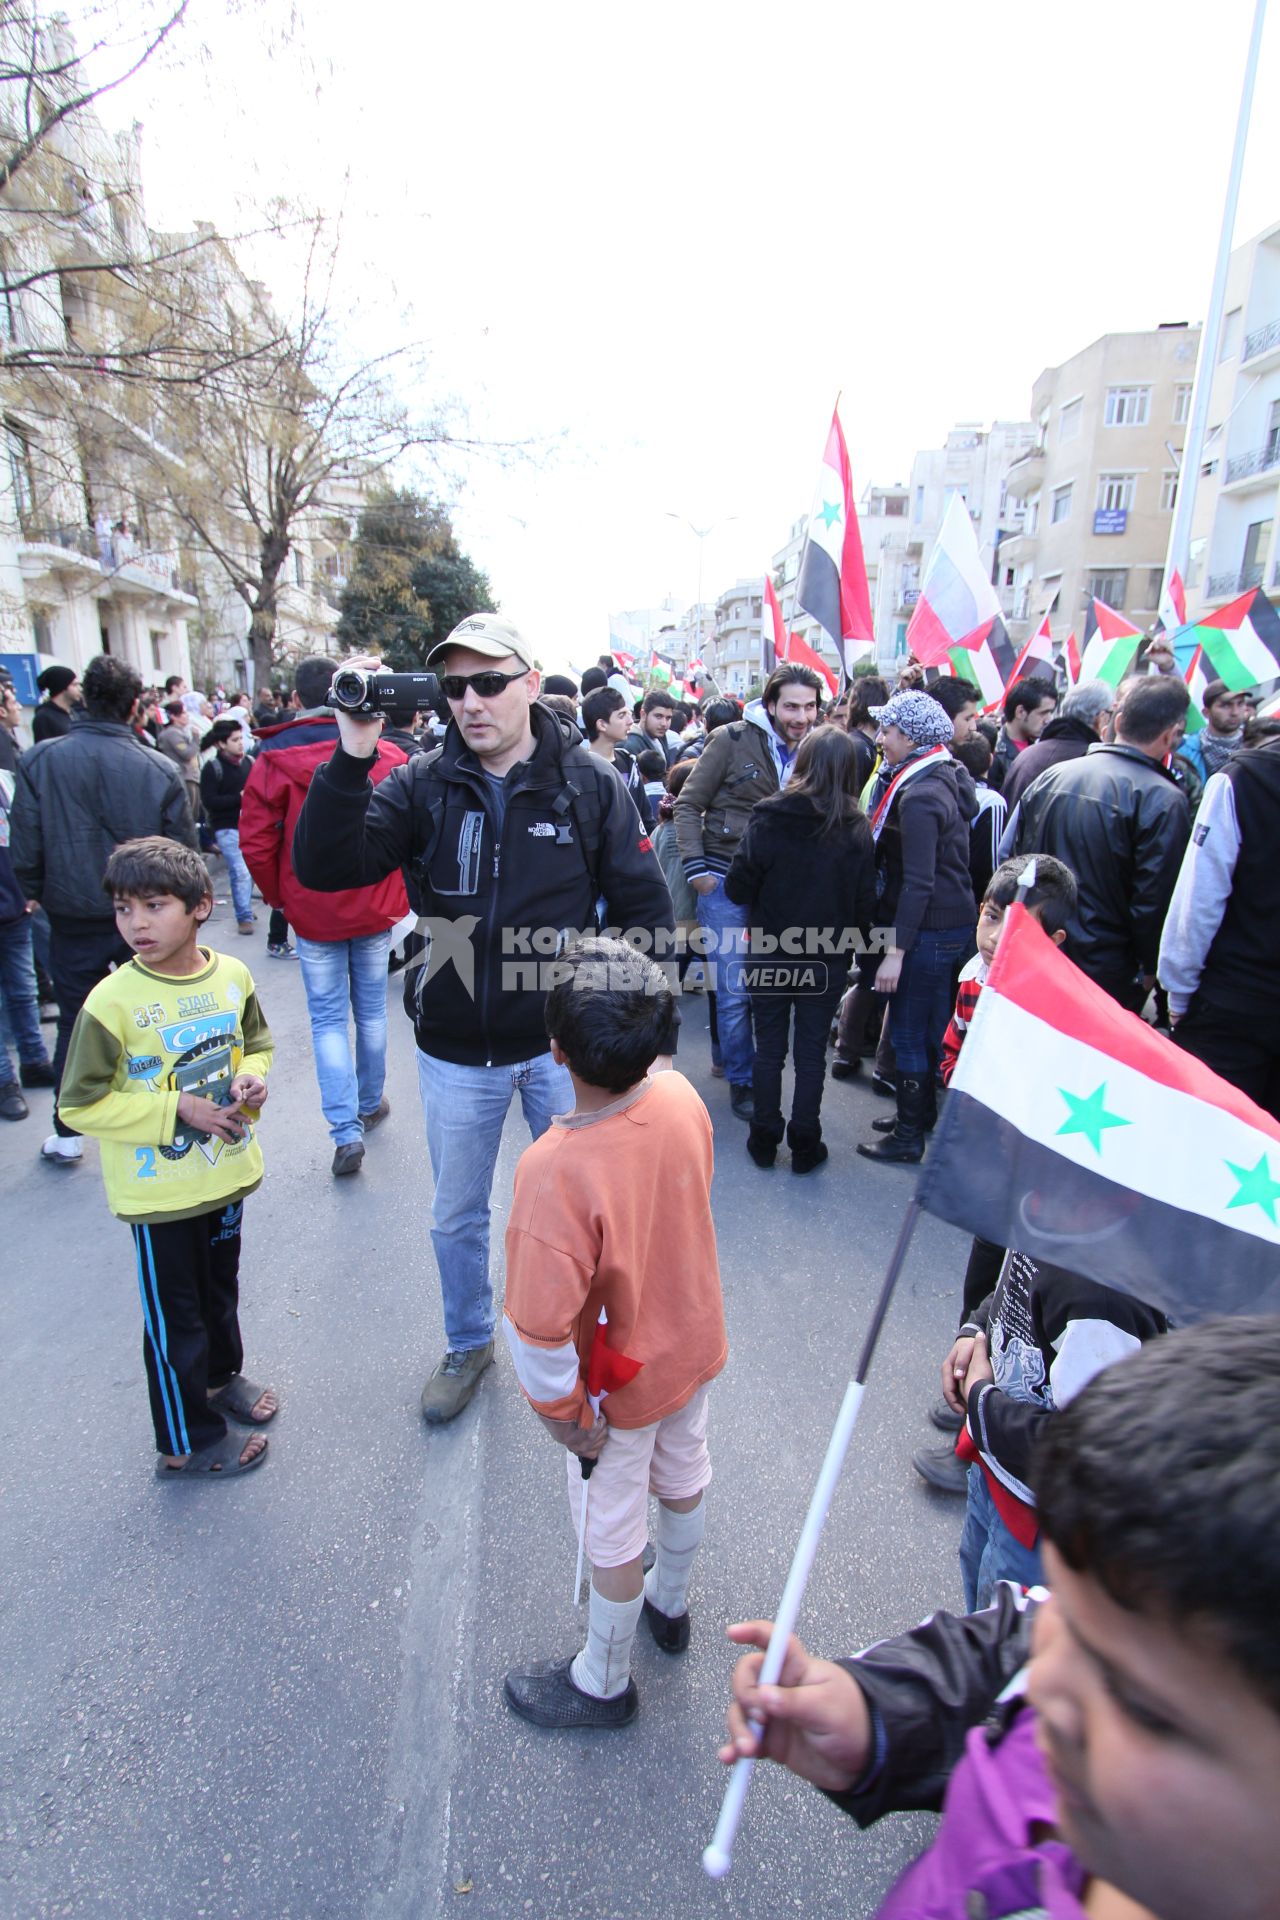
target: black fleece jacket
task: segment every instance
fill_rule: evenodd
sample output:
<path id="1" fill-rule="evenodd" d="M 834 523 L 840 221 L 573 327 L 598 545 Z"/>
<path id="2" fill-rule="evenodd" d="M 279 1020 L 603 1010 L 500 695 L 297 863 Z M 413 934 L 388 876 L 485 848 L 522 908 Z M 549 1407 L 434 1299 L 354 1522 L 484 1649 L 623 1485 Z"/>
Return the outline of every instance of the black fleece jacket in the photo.
<path id="1" fill-rule="evenodd" d="M 934 930 L 976 925 L 977 911 L 969 871 L 970 837 L 959 775 L 966 772 L 949 758 L 938 760 L 928 772 L 908 782 L 893 803 L 877 844 L 879 897 L 877 917 L 881 924 L 894 926 L 894 946 L 909 953 L 921 928 Z"/>
<path id="2" fill-rule="evenodd" d="M 728 899 L 751 910 L 751 928 L 761 930 L 768 940 L 783 942 L 776 950 L 780 957 L 827 958 L 832 976 L 848 970 L 855 948 L 845 936 L 856 930 L 865 937 L 875 917 L 875 851 L 869 827 L 861 812 L 843 830 L 825 835 L 821 817 L 808 797 L 785 790 L 762 799 L 755 807 L 724 882 Z M 830 945 L 818 936 L 832 935 Z"/>
<path id="3" fill-rule="evenodd" d="M 501 824 L 488 778 L 452 723 L 439 754 L 419 754 L 372 787 L 368 762 L 336 748 L 330 761 L 317 767 L 295 828 L 292 850 L 293 869 L 303 886 L 325 893 L 368 885 L 403 867 L 410 871 L 423 904 L 424 931 L 444 952 L 405 970 L 404 1001 L 423 1052 L 460 1065 L 511 1064 L 545 1053 L 545 969 L 560 930 L 592 930 L 600 896 L 609 926 L 642 930 L 658 948 L 660 932 L 673 935 L 674 918 L 665 877 L 619 775 L 547 709 L 533 706 L 534 753 L 505 776 L 505 816 Z"/>

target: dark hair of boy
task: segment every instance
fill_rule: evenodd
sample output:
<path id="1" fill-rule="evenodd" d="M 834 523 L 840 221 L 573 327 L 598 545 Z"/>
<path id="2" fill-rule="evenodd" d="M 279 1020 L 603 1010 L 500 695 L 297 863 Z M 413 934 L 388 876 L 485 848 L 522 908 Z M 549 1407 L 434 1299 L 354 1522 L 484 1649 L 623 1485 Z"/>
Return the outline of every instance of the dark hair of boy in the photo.
<path id="1" fill-rule="evenodd" d="M 541 690 L 543 694 L 556 694 L 576 699 L 579 692 L 578 683 L 568 675 L 551 674 L 544 677 Z"/>
<path id="2" fill-rule="evenodd" d="M 1051 680 L 1032 675 L 1016 679 L 1006 691 L 1003 703 L 1003 712 L 1006 723 L 1012 722 L 1019 708 L 1030 714 L 1047 699 L 1056 701 L 1056 689 Z"/>
<path id="3" fill-rule="evenodd" d="M 849 692 L 848 723 L 850 730 L 864 725 L 875 726 L 870 709 L 888 704 L 889 690 L 885 679 L 874 675 L 859 675 L 853 682 Z"/>
<path id="4" fill-rule="evenodd" d="M 1149 744 L 1187 715 L 1190 705 L 1190 695 L 1184 681 L 1176 674 L 1133 679 L 1125 683 L 1116 715 L 1116 739 L 1141 746 Z"/>
<path id="5" fill-rule="evenodd" d="M 546 1033 L 559 1045 L 572 1072 L 587 1085 L 621 1094 L 642 1080 L 659 1055 L 673 1051 L 678 1021 L 676 999 L 660 967 L 622 941 L 599 937 L 576 942 L 556 963 L 557 972 L 563 976 L 547 995 L 545 1014 Z"/>
<path id="6" fill-rule="evenodd" d="M 294 670 L 294 688 L 302 708 L 308 710 L 324 706 L 327 701 L 328 692 L 336 670 L 335 661 L 325 656 L 313 655 L 299 660 Z"/>
<path id="7" fill-rule="evenodd" d="M 686 703 L 678 700 L 673 707 L 672 731 L 681 734 L 690 724 L 693 718 L 693 709 Z"/>
<path id="8" fill-rule="evenodd" d="M 695 756 L 679 760 L 669 768 L 665 776 L 665 785 L 667 793 L 674 797 L 678 794 L 697 762 Z"/>
<path id="9" fill-rule="evenodd" d="M 614 713 L 627 704 L 623 695 L 617 689 L 606 687 L 599 688 L 587 695 L 582 704 L 583 723 L 588 741 L 594 741 L 602 724 Z"/>
<path id="10" fill-rule="evenodd" d="M 553 711 L 560 717 L 569 721 L 576 727 L 578 720 L 578 704 L 575 698 L 563 693 L 549 692 L 544 689 L 539 695 L 540 703 Z"/>
<path id="11" fill-rule="evenodd" d="M 1276 1596 L 1280 1589 L 1280 1314 L 1211 1319 L 1146 1344 L 1135 1354 L 1104 1370 L 1044 1425 L 1033 1468 L 1038 1514 L 1043 1531 L 1072 1570 L 1096 1581 L 1119 1607 L 1166 1622 L 1225 1655 L 1280 1711 L 1280 1637 L 1276 1630 Z M 1170 1446 L 1169 1408 L 1179 1406 L 1176 1445 Z M 1186 1346 L 1195 1342 L 1196 1368 L 1189 1371 Z"/>
<path id="12" fill-rule="evenodd" d="M 640 775 L 646 780 L 664 780 L 666 771 L 665 755 L 659 749 L 651 748 L 642 751 L 637 755 L 636 764 Z"/>
<path id="13" fill-rule="evenodd" d="M 975 731 L 987 739 L 994 751 L 999 735 L 999 725 L 992 717 L 983 715 L 979 717 L 975 724 Z"/>
<path id="14" fill-rule="evenodd" d="M 383 706 L 383 712 L 387 725 L 402 729 L 411 727 L 418 714 L 419 710 L 416 700 L 412 697 Z"/>
<path id="15" fill-rule="evenodd" d="M 674 712 L 674 701 L 670 693 L 664 689 L 656 688 L 649 691 L 644 697 L 641 708 L 643 715 L 658 709 L 665 709 Z"/>
<path id="16" fill-rule="evenodd" d="M 954 720 L 966 705 L 973 704 L 981 707 L 983 703 L 980 691 L 975 684 L 965 677 L 955 676 L 941 676 L 927 688 L 928 695 L 943 707 L 948 716 Z"/>
<path id="17" fill-rule="evenodd" d="M 1018 897 L 1018 883 L 1028 863 L 1034 859 L 1036 870 L 1035 879 L 1024 900 L 1028 909 L 1039 909 L 1039 919 L 1046 933 L 1052 935 L 1065 930 L 1076 905 L 1077 887 L 1075 876 L 1062 861 L 1044 854 L 1021 854 L 1007 859 L 996 868 L 984 894 L 984 900 L 1002 908 L 1009 908 Z"/>
<path id="18" fill-rule="evenodd" d="M 112 900 L 167 894 L 179 899 L 188 912 L 193 912 L 207 899 L 212 900 L 212 883 L 204 860 L 194 849 L 161 836 L 147 836 L 122 843 L 109 856 L 104 875 L 103 890 Z"/>
<path id="19" fill-rule="evenodd" d="M 164 690 L 165 694 L 171 694 L 174 688 L 182 684 L 182 676 L 178 675 L 171 675 L 166 680 L 164 684 Z"/>
<path id="20" fill-rule="evenodd" d="M 819 817 L 823 837 L 845 832 L 851 838 L 871 835 L 859 801 L 858 760 L 856 748 L 846 729 L 823 723 L 804 738 L 797 751 L 790 781 L 784 791 L 788 803 L 798 795 L 810 801 Z"/>
<path id="21" fill-rule="evenodd" d="M 702 709 L 702 718 L 705 735 L 709 736 L 712 732 L 725 725 L 731 724 L 739 718 L 738 710 L 729 700 L 717 698 L 708 702 Z"/>
<path id="22" fill-rule="evenodd" d="M 183 701 L 179 699 L 165 703 L 164 712 L 173 720 L 179 720 L 185 715 L 186 711 Z"/>
<path id="23" fill-rule="evenodd" d="M 949 749 L 953 757 L 976 780 L 983 780 L 989 772 L 994 755 L 993 745 L 983 733 L 975 732 L 969 739 Z"/>
<path id="24" fill-rule="evenodd" d="M 582 675 L 580 691 L 584 699 L 592 692 L 604 687 L 608 680 L 608 674 L 598 666 L 587 669 Z"/>
<path id="25" fill-rule="evenodd" d="M 222 745 L 236 733 L 244 733 L 243 724 L 239 719 L 227 718 L 218 718 L 201 738 L 202 748 L 216 747 Z"/>
<path id="26" fill-rule="evenodd" d="M 1254 716 L 1245 721 L 1243 733 L 1243 748 L 1248 749 L 1257 748 L 1269 740 L 1280 738 L 1280 716 Z"/>
<path id="27" fill-rule="evenodd" d="M 93 719 L 127 723 L 135 705 L 142 695 L 142 681 L 137 671 L 126 663 L 107 655 L 100 655 L 89 662 L 82 679 L 82 693 L 87 714 Z"/>
<path id="28" fill-rule="evenodd" d="M 828 695 L 827 685 L 815 670 L 802 664 L 784 662 L 773 669 L 764 684 L 761 701 L 767 711 L 774 707 L 786 687 L 793 684 L 801 684 L 814 692 L 820 703 Z"/>

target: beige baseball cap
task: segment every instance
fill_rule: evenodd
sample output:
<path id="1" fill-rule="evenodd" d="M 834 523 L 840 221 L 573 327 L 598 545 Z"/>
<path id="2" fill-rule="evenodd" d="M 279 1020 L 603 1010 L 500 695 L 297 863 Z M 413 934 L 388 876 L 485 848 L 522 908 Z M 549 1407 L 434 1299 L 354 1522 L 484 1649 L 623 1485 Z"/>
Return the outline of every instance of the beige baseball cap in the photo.
<path id="1" fill-rule="evenodd" d="M 435 668 L 449 648 L 464 649 L 497 660 L 513 654 L 528 669 L 533 670 L 533 649 L 512 623 L 495 614 L 479 612 L 468 616 L 458 623 L 448 636 L 432 648 L 425 663 L 427 668 Z"/>

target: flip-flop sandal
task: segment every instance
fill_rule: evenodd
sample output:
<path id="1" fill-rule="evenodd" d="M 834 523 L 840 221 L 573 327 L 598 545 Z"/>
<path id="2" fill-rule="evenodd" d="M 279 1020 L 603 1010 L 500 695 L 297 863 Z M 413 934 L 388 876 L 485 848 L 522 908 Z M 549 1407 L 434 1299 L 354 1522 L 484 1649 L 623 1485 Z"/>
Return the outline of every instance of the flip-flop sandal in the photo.
<path id="1" fill-rule="evenodd" d="M 156 1477 L 163 1479 L 181 1477 L 185 1475 L 199 1475 L 216 1479 L 229 1478 L 255 1469 L 265 1461 L 268 1448 L 265 1440 L 261 1449 L 246 1462 L 240 1458 L 244 1442 L 229 1434 L 211 1446 L 194 1451 L 181 1466 L 169 1466 L 161 1459 L 156 1466 Z"/>
<path id="2" fill-rule="evenodd" d="M 261 1420 L 252 1417 L 252 1409 L 268 1390 L 250 1381 L 240 1374 L 232 1378 L 227 1385 L 208 1396 L 210 1406 L 240 1423 L 253 1428 L 265 1427 L 275 1415 L 274 1411 Z"/>

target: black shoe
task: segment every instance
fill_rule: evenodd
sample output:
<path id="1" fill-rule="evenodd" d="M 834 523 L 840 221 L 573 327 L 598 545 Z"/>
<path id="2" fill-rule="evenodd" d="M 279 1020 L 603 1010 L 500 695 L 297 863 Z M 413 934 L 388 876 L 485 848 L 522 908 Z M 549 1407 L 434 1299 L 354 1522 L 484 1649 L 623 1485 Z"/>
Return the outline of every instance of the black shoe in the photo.
<path id="1" fill-rule="evenodd" d="M 680 1615 L 670 1616 L 660 1611 L 646 1596 L 643 1603 L 643 1616 L 658 1647 L 663 1651 L 672 1655 L 684 1652 L 688 1648 L 690 1637 L 690 1616 L 687 1608 Z"/>
<path id="2" fill-rule="evenodd" d="M 56 1083 L 53 1065 L 47 1060 L 43 1062 L 25 1063 L 20 1064 L 20 1078 L 22 1087 L 27 1089 L 52 1088 Z"/>
<path id="3" fill-rule="evenodd" d="M 861 1059 L 857 1058 L 850 1061 L 838 1059 L 833 1060 L 830 1067 L 830 1074 L 833 1080 L 838 1080 L 842 1081 L 852 1079 L 861 1073 L 862 1064 Z"/>
<path id="4" fill-rule="evenodd" d="M 619 1728 L 631 1722 L 638 1710 L 638 1692 L 633 1678 L 621 1694 L 604 1700 L 585 1693 L 573 1683 L 570 1672 L 574 1655 L 557 1660 L 536 1662 L 524 1669 L 511 1669 L 504 1678 L 503 1691 L 507 1703 L 517 1715 L 537 1726 L 548 1728 Z"/>
<path id="5" fill-rule="evenodd" d="M 332 1174 L 336 1177 L 344 1177 L 359 1173 L 365 1152 L 362 1140 L 339 1145 L 335 1150 L 331 1167 Z"/>
<path id="6" fill-rule="evenodd" d="M 897 1114 L 890 1116 L 883 1116 L 873 1119 L 871 1125 L 876 1132 L 884 1134 L 892 1133 L 898 1124 Z M 933 1130 L 937 1122 L 936 1102 L 931 1113 L 927 1110 L 923 1120 L 924 1131 L 928 1133 Z"/>
<path id="7" fill-rule="evenodd" d="M 734 1115 L 745 1122 L 750 1122 L 754 1116 L 753 1091 L 751 1085 L 731 1085 L 731 1110 Z"/>
<path id="8" fill-rule="evenodd" d="M 897 1088 L 896 1075 L 892 1077 L 881 1074 L 878 1070 L 872 1073 L 870 1084 L 872 1091 L 883 1097 L 896 1097 Z"/>
<path id="9" fill-rule="evenodd" d="M 13 1121 L 18 1121 L 29 1116 L 29 1109 L 17 1083 L 11 1081 L 0 1086 L 0 1117 Z"/>
<path id="10" fill-rule="evenodd" d="M 860 1156 L 899 1164 L 918 1164 L 924 1157 L 924 1118 L 929 1090 L 921 1079 L 900 1074 L 897 1089 L 897 1115 L 894 1129 L 871 1143 L 859 1143 L 856 1150 Z"/>
<path id="11" fill-rule="evenodd" d="M 802 1175 L 814 1171 L 829 1158 L 829 1150 L 825 1142 L 819 1141 L 800 1147 L 793 1146 L 791 1156 L 791 1170 L 793 1174 Z"/>
<path id="12" fill-rule="evenodd" d="M 753 1119 L 747 1139 L 747 1150 L 754 1163 L 762 1169 L 772 1168 L 775 1164 L 778 1147 L 778 1139 L 773 1135 L 758 1128 Z"/>
<path id="13" fill-rule="evenodd" d="M 958 1433 L 965 1424 L 964 1416 L 954 1411 L 945 1400 L 939 1400 L 930 1407 L 928 1415 L 930 1421 L 937 1429 L 945 1433 Z"/>
<path id="14" fill-rule="evenodd" d="M 912 1465 L 928 1484 L 938 1490 L 949 1494 L 966 1495 L 968 1485 L 967 1468 L 949 1446 L 920 1450 L 912 1455 Z"/>

